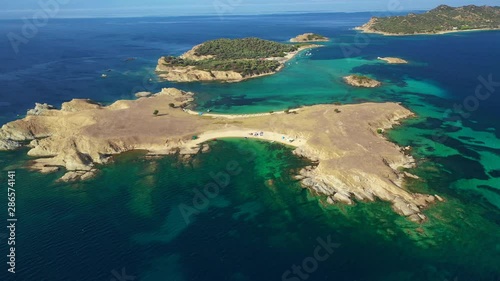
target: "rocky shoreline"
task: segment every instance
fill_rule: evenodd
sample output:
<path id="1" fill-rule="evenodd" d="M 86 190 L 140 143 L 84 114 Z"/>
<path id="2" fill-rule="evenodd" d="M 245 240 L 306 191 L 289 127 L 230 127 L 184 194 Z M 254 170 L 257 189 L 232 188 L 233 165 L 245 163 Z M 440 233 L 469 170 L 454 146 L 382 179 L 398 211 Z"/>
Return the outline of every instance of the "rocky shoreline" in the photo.
<path id="1" fill-rule="evenodd" d="M 294 154 L 316 161 L 317 166 L 303 169 L 299 176 L 303 185 L 318 195 L 327 196 L 327 201 L 332 204 L 353 204 L 357 201 L 373 201 L 378 199 L 391 202 L 394 211 L 416 222 L 425 220 L 422 210 L 435 201 L 436 197 L 408 192 L 404 186 L 404 178 L 413 175 L 402 171 L 415 165 L 414 159 L 406 154 L 404 149 L 386 140 L 379 132 L 397 125 L 400 120 L 413 116 L 411 112 L 397 103 L 368 103 L 342 106 L 330 104 L 309 106 L 296 109 L 294 115 L 286 112 L 237 116 L 203 116 L 191 114 L 182 109 L 193 100 L 191 93 L 171 88 L 133 101 L 120 100 L 106 107 L 88 100 L 76 99 L 63 104 L 61 109 L 46 108 L 37 114 L 5 124 L 0 130 L 0 139 L 1 149 L 13 149 L 26 144 L 30 148 L 28 155 L 34 158 L 29 164 L 30 168 L 44 173 L 55 172 L 62 169 L 66 172 L 60 180 L 65 181 L 87 180 L 98 173 L 96 165 L 111 162 L 114 155 L 133 150 L 145 150 L 154 155 L 165 155 L 172 154 L 191 155 L 208 150 L 207 141 L 216 138 L 233 137 L 246 138 L 251 137 L 290 145 L 295 148 Z M 158 110 L 159 114 L 152 114 Z"/>

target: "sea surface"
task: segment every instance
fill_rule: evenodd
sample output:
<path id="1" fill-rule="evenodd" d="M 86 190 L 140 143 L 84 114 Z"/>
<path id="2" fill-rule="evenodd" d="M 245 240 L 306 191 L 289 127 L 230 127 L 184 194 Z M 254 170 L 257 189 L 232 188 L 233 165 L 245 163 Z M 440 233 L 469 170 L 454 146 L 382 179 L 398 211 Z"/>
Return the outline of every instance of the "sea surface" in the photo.
<path id="1" fill-rule="evenodd" d="M 188 160 L 178 156 L 150 158 L 140 151 L 121 154 L 93 180 L 76 183 L 56 182 L 64 172 L 44 175 L 27 170 L 27 149 L 0 153 L 0 208 L 5 208 L 2 218 L 7 219 L 7 171 L 16 171 L 16 275 L 7 273 L 7 229 L 0 230 L 0 280 L 41 281 L 117 281 L 260 280 L 431 281 L 500 280 L 500 32 L 490 31 L 455 33 L 433 36 L 388 37 L 362 34 L 351 29 L 369 20 L 371 13 L 333 14 L 296 15 L 95 19 L 53 19 L 15 52 L 5 35 L 0 40 L 0 124 L 23 117 L 36 101 L 58 106 L 73 98 L 89 98 L 107 105 L 119 99 L 133 99 L 137 91 L 157 91 L 164 87 L 175 87 L 196 93 L 195 109 L 224 113 L 254 113 L 322 103 L 400 102 L 418 115 L 388 133 L 388 138 L 402 146 L 410 145 L 419 166 L 411 171 L 421 178 L 407 180 L 406 187 L 413 191 L 439 195 L 447 200 L 425 210 L 429 220 L 422 224 L 412 223 L 394 213 L 389 204 L 382 202 L 358 203 L 354 206 L 328 205 L 324 197 L 317 196 L 302 188 L 293 175 L 310 163 L 293 155 L 290 148 L 259 141 L 228 139 L 210 143 L 211 151 Z M 283 42 L 303 32 L 316 32 L 332 38 L 331 42 L 296 57 L 279 74 L 235 84 L 201 83 L 179 84 L 159 81 L 153 72 L 160 55 L 178 55 L 204 41 L 221 37 L 234 38 L 253 36 Z M 342 77 L 351 73 L 365 74 L 383 81 L 383 86 L 376 89 L 355 89 L 342 84 Z M 23 21 L 0 21 L 0 34 L 22 33 Z M 396 56 L 410 61 L 408 65 L 390 65 L 377 60 L 379 56 Z M 315 258 L 319 245 L 321 260 Z"/>

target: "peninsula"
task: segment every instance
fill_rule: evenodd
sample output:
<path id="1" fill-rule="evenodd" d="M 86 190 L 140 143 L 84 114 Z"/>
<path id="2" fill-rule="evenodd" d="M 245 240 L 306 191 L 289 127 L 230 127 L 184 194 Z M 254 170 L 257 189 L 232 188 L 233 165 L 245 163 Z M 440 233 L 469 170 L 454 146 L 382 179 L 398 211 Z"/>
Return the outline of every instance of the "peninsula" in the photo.
<path id="1" fill-rule="evenodd" d="M 327 202 L 333 204 L 352 204 L 356 201 L 368 201 L 381 200 L 390 202 L 395 212 L 418 222 L 425 220 L 422 210 L 436 200 L 435 196 L 413 193 L 404 188 L 404 176 L 412 176 L 404 170 L 415 165 L 413 158 L 405 153 L 404 149 L 386 140 L 380 132 L 389 129 L 403 119 L 413 116 L 412 112 L 397 103 L 370 103 L 347 105 L 324 104 L 298 108 L 291 115 L 289 111 L 248 115 L 235 115 L 199 114 L 185 109 L 193 99 L 191 93 L 169 88 L 151 96 L 132 100 L 120 100 L 108 106 L 103 106 L 89 100 L 75 99 L 62 105 L 60 110 L 41 105 L 36 114 L 5 124 L 0 130 L 0 143 L 8 142 L 29 147 L 28 155 L 34 158 L 29 164 L 30 168 L 46 173 L 63 169 L 65 173 L 61 180 L 67 181 L 84 180 L 92 177 L 98 172 L 96 164 L 105 164 L 113 159 L 113 155 L 132 150 L 145 150 L 154 155 L 182 154 L 191 155 L 207 150 L 207 142 L 215 138 L 233 137 L 242 138 L 255 138 L 289 145 L 295 148 L 294 153 L 315 161 L 315 165 L 303 169 L 297 177 L 305 187 L 317 194 L 327 197 Z"/>
<path id="2" fill-rule="evenodd" d="M 318 34 L 312 33 L 306 33 L 297 36 L 291 39 L 290 38 L 290 42 L 328 42 L 329 40 L 330 39 L 326 37 Z"/>
<path id="3" fill-rule="evenodd" d="M 344 82 L 352 86 L 359 87 L 369 88 L 373 88 L 381 86 L 381 82 L 378 81 L 367 76 L 360 75 L 354 74 L 355 75 L 350 75 L 343 78 Z"/>
<path id="4" fill-rule="evenodd" d="M 369 33 L 376 33 L 386 35 L 405 35 L 428 34 L 440 34 L 452 32 L 475 30 L 493 30 L 500 29 L 500 7 L 496 6 L 480 6 L 470 5 L 456 8 L 445 5 L 441 5 L 436 8 L 424 13 L 420 14 L 411 13 L 405 16 L 376 17 L 372 17 L 368 23 L 356 28 L 358 30 Z"/>
<path id="5" fill-rule="evenodd" d="M 239 82 L 248 79 L 273 74 L 279 71 L 284 67 L 285 63 L 296 55 L 301 51 L 309 48 L 318 47 L 318 45 L 290 44 L 286 44 L 255 38 L 245 38 L 241 39 L 219 39 L 206 42 L 196 46 L 179 57 L 171 56 L 165 56 L 160 58 L 156 69 L 158 76 L 166 80 L 176 82 L 212 81 L 225 82 Z"/>

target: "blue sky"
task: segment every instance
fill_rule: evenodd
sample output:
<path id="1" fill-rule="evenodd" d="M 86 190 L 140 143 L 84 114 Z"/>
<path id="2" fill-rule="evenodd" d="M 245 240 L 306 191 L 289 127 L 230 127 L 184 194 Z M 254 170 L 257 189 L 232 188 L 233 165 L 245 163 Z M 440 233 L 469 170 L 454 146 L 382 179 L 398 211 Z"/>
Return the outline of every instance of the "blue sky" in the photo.
<path id="1" fill-rule="evenodd" d="M 60 9 L 55 16 L 60 17 L 97 17 L 120 16 L 155 16 L 225 14 L 255 14 L 301 12 L 348 12 L 371 11 L 387 11 L 391 5 L 398 5 L 404 10 L 423 10 L 430 9 L 440 4 L 447 4 L 453 6 L 458 6 L 471 4 L 480 5 L 499 5 L 499 0 L 478 0 L 474 1 L 468 0 L 397 0 L 29 0 L 9 1 L 3 0 L 0 18 L 13 18 L 32 17 L 34 13 L 41 10 L 40 3 L 59 2 Z"/>

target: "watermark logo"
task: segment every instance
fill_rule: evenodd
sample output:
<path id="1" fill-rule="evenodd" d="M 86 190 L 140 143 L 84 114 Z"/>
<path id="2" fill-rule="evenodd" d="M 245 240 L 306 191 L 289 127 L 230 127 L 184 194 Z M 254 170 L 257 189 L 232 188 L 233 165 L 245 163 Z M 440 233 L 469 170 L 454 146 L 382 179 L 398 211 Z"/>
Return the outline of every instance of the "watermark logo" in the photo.
<path id="1" fill-rule="evenodd" d="M 500 87 L 500 81 L 494 81 L 493 74 L 489 74 L 486 78 L 481 75 L 477 78 L 478 82 L 475 88 L 474 94 L 469 95 L 463 99 L 462 103 L 454 103 L 452 107 L 446 110 L 443 114 L 443 120 L 453 123 L 460 124 L 464 120 L 469 119 L 472 115 L 472 113 L 479 109 L 480 103 L 485 101 L 490 98 L 491 94 L 495 93 L 496 88 Z M 433 140 L 439 143 L 444 143 L 448 138 L 442 128 L 433 136 Z"/>
<path id="2" fill-rule="evenodd" d="M 224 15 L 228 14 L 229 13 L 234 13 L 234 12 L 243 2 L 243 0 L 215 0 L 213 3 L 213 7 L 220 19 L 222 20 Z"/>
<path id="3" fill-rule="evenodd" d="M 351 44 L 341 44 L 340 47 L 343 54 L 345 58 L 348 58 L 360 55 L 363 49 L 369 46 L 371 42 L 371 34 L 367 33 L 359 32 L 354 37 L 354 42 Z M 387 4 L 385 11 L 380 13 L 375 15 L 379 17 L 386 16 L 390 16 L 403 10 L 402 4 L 400 0 L 390 0 Z"/>
<path id="4" fill-rule="evenodd" d="M 186 204 L 182 203 L 178 205 L 179 210 L 186 224 L 190 224 L 192 215 L 197 215 L 208 208 L 210 204 L 210 200 L 212 200 L 218 196 L 222 190 L 230 184 L 232 177 L 236 176 L 242 173 L 243 169 L 238 161 L 232 160 L 226 163 L 224 170 L 216 173 L 210 171 L 209 175 L 212 180 L 213 181 L 208 183 L 201 189 L 197 188 L 193 189 L 194 195 L 190 204 Z M 244 160 L 248 162 L 252 161 L 255 157 L 255 153 L 241 146 L 238 150 L 239 154 L 245 155 Z"/>
<path id="5" fill-rule="evenodd" d="M 41 28 L 47 25 L 50 19 L 55 17 L 60 11 L 60 6 L 64 5 L 69 3 L 69 0 L 39 0 L 38 3 L 39 9 L 33 13 L 30 19 L 26 17 L 22 18 L 23 24 L 21 28 L 18 32 L 10 32 L 6 35 L 15 54 L 18 54 L 20 51 L 20 46 L 28 44 L 30 40 L 34 38 L 38 33 Z"/>
<path id="6" fill-rule="evenodd" d="M 281 281 L 295 281 L 308 280 L 312 274 L 318 270 L 320 263 L 325 261 L 334 253 L 335 249 L 339 248 L 341 244 L 333 242 L 330 234 L 324 239 L 319 237 L 315 240 L 319 243 L 315 248 L 312 255 L 305 258 L 302 261 L 299 265 L 294 264 L 290 269 L 285 271 L 282 275 Z"/>
<path id="7" fill-rule="evenodd" d="M 125 268 L 123 268 L 122 267 L 121 272 L 119 272 L 116 270 L 112 270 L 111 273 L 114 277 L 109 280 L 111 281 L 132 281 L 136 280 L 136 276 L 130 275 L 127 274 Z"/>

